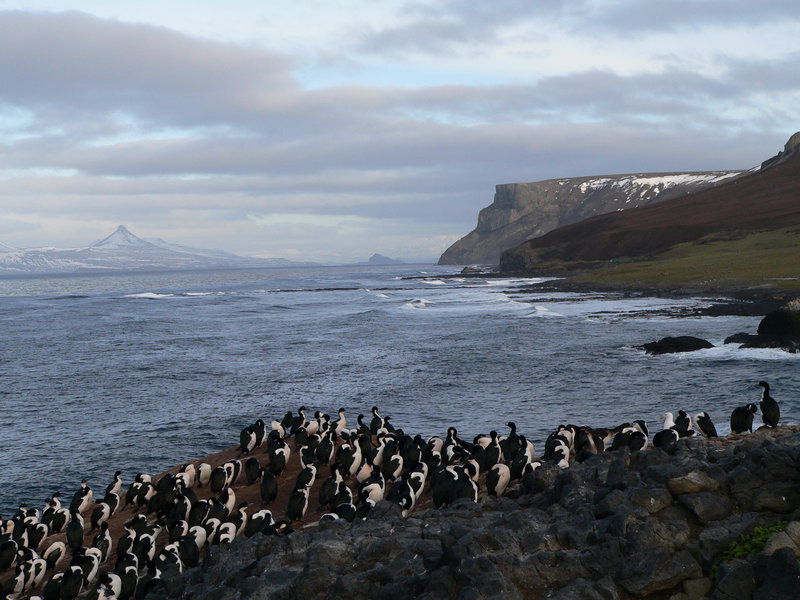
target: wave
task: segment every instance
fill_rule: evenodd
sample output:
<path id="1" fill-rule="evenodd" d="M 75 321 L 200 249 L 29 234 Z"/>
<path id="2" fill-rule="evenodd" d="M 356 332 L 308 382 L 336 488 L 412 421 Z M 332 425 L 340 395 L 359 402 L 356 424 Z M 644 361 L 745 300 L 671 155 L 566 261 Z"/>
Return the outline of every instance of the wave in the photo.
<path id="1" fill-rule="evenodd" d="M 412 309 L 416 309 L 425 308 L 436 303 L 432 301 L 424 299 L 414 299 L 410 301 L 403 304 L 403 308 Z"/>
<path id="2" fill-rule="evenodd" d="M 723 344 L 719 341 L 712 341 L 716 347 L 687 352 L 659 355 L 655 358 L 669 357 L 667 358 L 678 361 L 684 360 L 717 361 L 729 362 L 734 361 L 767 361 L 771 362 L 780 361 L 787 362 L 800 361 L 800 354 L 787 352 L 783 350 L 770 348 L 741 348 L 736 343 Z"/>
<path id="3" fill-rule="evenodd" d="M 46 299 L 49 300 L 63 300 L 86 299 L 91 297 L 87 295 L 71 294 L 56 296 Z"/>
<path id="4" fill-rule="evenodd" d="M 164 294 L 152 292 L 142 292 L 144 293 L 127 294 L 122 297 L 127 298 L 131 298 L 154 299 L 171 298 L 176 296 L 173 294 Z"/>
<path id="5" fill-rule="evenodd" d="M 536 317 L 565 317 L 565 315 L 557 312 L 553 311 L 546 307 L 535 305 L 533 311 L 523 316 L 527 318 Z"/>

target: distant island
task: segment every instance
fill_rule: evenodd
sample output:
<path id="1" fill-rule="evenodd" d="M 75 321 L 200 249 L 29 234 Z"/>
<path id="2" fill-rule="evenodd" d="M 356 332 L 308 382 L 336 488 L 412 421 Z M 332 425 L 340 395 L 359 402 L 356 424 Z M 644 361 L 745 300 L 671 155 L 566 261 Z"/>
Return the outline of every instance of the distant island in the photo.
<path id="1" fill-rule="evenodd" d="M 365 262 L 352 263 L 350 266 L 376 266 L 397 265 L 408 264 L 401 260 L 390 258 L 381 254 L 375 253 Z"/>

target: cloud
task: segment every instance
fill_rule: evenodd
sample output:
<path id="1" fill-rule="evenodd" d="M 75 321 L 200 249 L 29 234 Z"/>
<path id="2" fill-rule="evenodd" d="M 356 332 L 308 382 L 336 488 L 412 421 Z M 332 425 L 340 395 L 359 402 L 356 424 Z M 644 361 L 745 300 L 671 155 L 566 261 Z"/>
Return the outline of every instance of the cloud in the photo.
<path id="1" fill-rule="evenodd" d="M 12 106 L 23 106 L 45 121 L 68 125 L 67 115 L 81 120 L 119 114 L 127 115 L 150 126 L 208 127 L 221 124 L 233 125 L 230 109 L 235 107 L 249 116 L 256 110 L 268 113 L 277 96 L 297 87 L 289 71 L 291 59 L 260 48 L 195 39 L 161 27 L 104 20 L 82 13 L 46 13 L 2 12 L 0 18 L 0 77 L 9 84 L 0 87 L 0 101 Z"/>
<path id="2" fill-rule="evenodd" d="M 798 54 L 763 59 L 720 56 L 702 68 L 667 57 L 646 69 L 583 68 L 490 84 L 479 81 L 449 85 L 352 83 L 306 88 L 297 81 L 297 59 L 262 47 L 201 39 L 160 27 L 109 20 L 78 13 L 0 12 L 0 115 L 0 221 L 11 214 L 20 226 L 3 232 L 3 241 L 15 245 L 55 244 L 74 245 L 101 237 L 122 222 L 141 234 L 196 246 L 222 247 L 245 254 L 278 255 L 278 251 L 351 254 L 437 252 L 474 227 L 478 210 L 491 202 L 495 184 L 594 174 L 645 171 L 697 170 L 750 167 L 774 153 L 797 127 Z M 420 20 L 444 20 L 447 31 L 423 43 L 475 39 L 468 26 L 483 21 L 486 39 L 502 47 L 508 30 L 545 15 L 562 23 L 575 23 L 594 3 L 567 0 L 553 3 L 506 2 L 496 6 L 445 2 L 412 5 L 404 27 Z M 765 95 L 782 99 L 765 107 Z"/>
<path id="3" fill-rule="evenodd" d="M 412 52 L 435 53 L 457 50 L 472 54 L 494 45 L 501 39 L 505 31 L 516 29 L 523 25 L 545 21 L 552 23 L 579 13 L 589 4 L 588 0 L 500 0 L 490 3 L 449 1 L 430 3 L 410 2 L 399 12 L 399 24 L 373 29 L 365 33 L 357 44 L 360 51 L 396 53 Z"/>
<path id="4" fill-rule="evenodd" d="M 613 0 L 609 1 L 585 0 L 498 0 L 488 3 L 448 0 L 440 2 L 408 2 L 396 15 L 396 23 L 382 27 L 374 27 L 363 32 L 356 42 L 356 47 L 364 53 L 385 53 L 389 55 L 455 53 L 471 56 L 491 51 L 502 41 L 516 43 L 538 39 L 551 43 L 554 36 L 568 36 L 578 39 L 595 39 L 599 36 L 631 38 L 647 35 L 732 27 L 752 28 L 768 24 L 778 24 L 796 21 L 800 15 L 800 4 L 792 0 L 776 0 L 767 4 L 748 0 Z"/>
<path id="5" fill-rule="evenodd" d="M 755 2 L 750 0 L 619 0 L 600 6 L 598 2 L 593 5 L 591 13 L 586 16 L 603 29 L 622 35 L 628 35 L 638 33 L 660 33 L 682 29 L 695 31 L 705 28 L 717 29 L 733 26 L 751 28 L 768 23 L 779 23 L 786 20 L 797 20 L 800 16 L 800 4 L 791 0 L 773 0 L 769 2 Z"/>

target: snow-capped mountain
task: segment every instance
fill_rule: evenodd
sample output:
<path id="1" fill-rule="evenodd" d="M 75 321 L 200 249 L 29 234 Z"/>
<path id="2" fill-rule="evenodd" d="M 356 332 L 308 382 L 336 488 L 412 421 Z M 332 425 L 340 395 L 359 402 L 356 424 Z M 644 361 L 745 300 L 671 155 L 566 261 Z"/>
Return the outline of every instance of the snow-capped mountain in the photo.
<path id="1" fill-rule="evenodd" d="M 39 248 L 17 249 L 0 243 L 0 273 L 8 274 L 19 273 L 63 273 L 113 271 L 195 269 L 296 266 L 305 266 L 315 264 L 279 259 L 265 259 L 245 257 L 217 250 L 200 250 L 169 243 L 162 240 L 148 241 L 134 235 L 125 226 L 121 225 L 112 234 L 83 248 L 62 249 L 56 248 Z"/>

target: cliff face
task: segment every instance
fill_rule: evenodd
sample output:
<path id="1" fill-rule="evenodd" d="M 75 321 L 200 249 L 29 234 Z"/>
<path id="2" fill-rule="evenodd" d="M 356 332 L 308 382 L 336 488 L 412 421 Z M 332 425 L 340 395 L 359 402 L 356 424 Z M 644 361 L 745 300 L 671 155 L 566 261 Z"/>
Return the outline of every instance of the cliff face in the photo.
<path id="1" fill-rule="evenodd" d="M 787 149 L 776 157 L 764 163 L 765 167 L 760 170 L 685 197 L 674 198 L 657 204 L 619 213 L 601 215 L 559 228 L 544 235 L 527 241 L 504 252 L 500 261 L 501 271 L 514 272 L 535 270 L 540 263 L 551 261 L 603 261 L 624 257 L 650 257 L 665 251 L 677 244 L 697 240 L 712 233 L 731 232 L 743 233 L 774 230 L 800 224 L 800 152 L 797 145 L 787 145 Z"/>
<path id="2" fill-rule="evenodd" d="M 638 174 L 556 179 L 532 183 L 498 184 L 492 205 L 480 210 L 477 228 L 445 250 L 438 264 L 497 264 L 503 251 L 562 226 L 601 214 L 616 212 L 679 197 L 711 187 L 718 183 L 740 175 L 740 171 L 717 171 L 719 172 Z"/>

